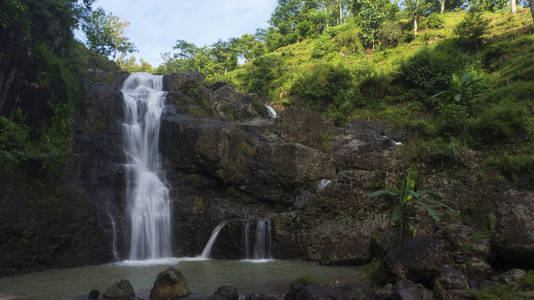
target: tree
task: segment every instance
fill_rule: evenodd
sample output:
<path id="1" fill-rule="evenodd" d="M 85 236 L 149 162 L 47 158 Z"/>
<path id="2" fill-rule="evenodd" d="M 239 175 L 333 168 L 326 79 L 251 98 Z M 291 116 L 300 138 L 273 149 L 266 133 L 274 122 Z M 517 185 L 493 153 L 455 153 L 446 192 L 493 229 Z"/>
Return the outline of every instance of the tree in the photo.
<path id="1" fill-rule="evenodd" d="M 103 9 L 99 8 L 88 15 L 83 22 L 81 27 L 87 38 L 87 47 L 101 55 L 114 57 L 118 54 L 132 53 L 136 51 L 135 45 L 129 41 L 129 39 L 124 36 L 124 29 L 130 24 L 126 22 L 121 22 L 119 18 L 111 14 L 107 14 Z"/>
<path id="2" fill-rule="evenodd" d="M 530 8 L 531 10 L 531 14 L 534 22 L 534 0 L 529 0 Z"/>
<path id="3" fill-rule="evenodd" d="M 430 9 L 431 3 L 427 2 L 427 0 L 404 0 L 405 11 L 411 16 L 413 21 L 413 25 L 414 35 L 417 36 L 418 32 L 418 20 L 421 15 Z"/>
<path id="4" fill-rule="evenodd" d="M 517 5 L 516 0 L 510 0 L 511 12 L 514 16 L 517 12 Z"/>
<path id="5" fill-rule="evenodd" d="M 373 198 L 381 196 L 387 196 L 392 197 L 394 206 L 390 221 L 390 225 L 397 228 L 400 235 L 400 243 L 416 236 L 415 222 L 417 222 L 416 213 L 418 208 L 421 208 L 431 216 L 434 221 L 439 222 L 440 218 L 435 210 L 436 205 L 450 211 L 454 211 L 452 208 L 439 201 L 442 198 L 437 194 L 432 192 L 421 190 L 416 191 L 415 173 L 414 169 L 410 166 L 406 178 L 402 183 L 400 187 L 393 190 L 379 190 L 372 193 L 368 194 L 368 198 Z"/>
<path id="6" fill-rule="evenodd" d="M 361 28 L 364 41 L 368 45 L 369 45 L 374 49 L 377 39 L 378 34 L 384 22 L 393 18 L 398 8 L 388 0 L 353 0 L 352 12 L 355 17 L 356 21 Z"/>

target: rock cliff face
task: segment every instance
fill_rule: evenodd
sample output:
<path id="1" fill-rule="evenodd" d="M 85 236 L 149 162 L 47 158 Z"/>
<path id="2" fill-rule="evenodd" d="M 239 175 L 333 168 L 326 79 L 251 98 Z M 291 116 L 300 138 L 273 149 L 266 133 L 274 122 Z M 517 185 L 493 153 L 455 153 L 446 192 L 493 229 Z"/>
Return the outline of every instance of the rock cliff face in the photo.
<path id="1" fill-rule="evenodd" d="M 122 164 L 124 160 L 121 131 L 122 115 L 122 99 L 120 88 L 126 75 L 115 69 L 111 72 L 92 74 L 91 86 L 85 95 L 78 101 L 72 123 L 73 130 L 71 139 L 70 154 L 54 172 L 42 172 L 38 166 L 26 165 L 16 167 L 8 167 L 0 169 L 0 202 L 2 206 L 0 213 L 0 254 L 0 276 L 57 267 L 65 267 L 108 262 L 113 260 L 111 215 L 115 219 L 117 227 L 127 233 L 126 220 L 123 213 L 124 202 L 123 191 L 124 182 Z M 106 77 L 116 78 L 109 81 Z"/>
<path id="2" fill-rule="evenodd" d="M 362 264 L 372 259 L 371 243 L 382 243 L 376 238 L 388 230 L 390 204 L 380 199 L 368 199 L 368 193 L 384 187 L 386 181 L 395 179 L 407 167 L 401 163 L 399 149 L 393 139 L 402 139 L 402 134 L 377 121 L 354 121 L 340 129 L 311 110 L 293 107 L 281 112 L 277 119 L 270 118 L 265 107 L 265 99 L 237 92 L 222 81 L 208 86 L 200 73 L 183 73 L 164 76 L 164 88 L 168 93 L 160 131 L 160 148 L 165 177 L 171 189 L 173 224 L 173 251 L 175 256 L 195 256 L 200 254 L 213 229 L 223 221 L 227 223 L 213 247 L 212 255 L 219 258 L 243 258 L 250 255 L 253 247 L 257 220 L 270 220 L 270 238 L 268 246 L 274 257 L 287 259 L 300 258 L 331 265 Z M 123 101 L 120 90 L 127 75 L 114 68 L 104 68 L 96 64 L 89 72 L 90 89 L 77 103 L 73 120 L 72 153 L 55 173 L 42 175 L 19 169 L 4 169 L 0 175 L 1 201 L 0 248 L 0 276 L 54 267 L 62 267 L 109 262 L 114 259 L 113 228 L 118 238 L 115 243 L 118 259 L 128 258 L 130 232 L 125 199 L 124 156 L 121 124 L 123 120 Z M 473 197 L 484 183 L 478 182 L 469 174 L 459 181 L 448 180 L 446 175 L 436 173 L 424 177 L 421 184 L 441 193 L 451 205 L 450 198 L 459 203 Z M 249 254 L 245 254 L 244 228 L 248 228 Z M 422 226 L 418 233 L 432 232 L 433 228 Z"/>
<path id="3" fill-rule="evenodd" d="M 231 87 L 221 82 L 211 86 L 205 85 L 201 74 L 189 73 L 166 76 L 164 81 L 168 96 L 161 129 L 160 147 L 167 179 L 172 187 L 176 255 L 198 255 L 214 227 L 220 222 L 232 220 L 222 231 L 213 249 L 213 255 L 225 258 L 243 258 L 243 220 L 272 219 L 272 255 L 281 258 L 303 258 L 331 264 L 363 263 L 370 259 L 369 246 L 372 235 L 380 229 L 388 226 L 383 202 L 366 198 L 367 193 L 382 187 L 387 173 L 396 169 L 394 143 L 383 135 L 387 130 L 383 123 L 358 121 L 345 128 L 337 128 L 314 112 L 300 108 L 290 108 L 281 113 L 278 119 L 272 120 L 267 115 L 263 99 L 233 91 Z M 324 179 L 333 181 L 325 190 L 318 190 L 319 182 Z"/>

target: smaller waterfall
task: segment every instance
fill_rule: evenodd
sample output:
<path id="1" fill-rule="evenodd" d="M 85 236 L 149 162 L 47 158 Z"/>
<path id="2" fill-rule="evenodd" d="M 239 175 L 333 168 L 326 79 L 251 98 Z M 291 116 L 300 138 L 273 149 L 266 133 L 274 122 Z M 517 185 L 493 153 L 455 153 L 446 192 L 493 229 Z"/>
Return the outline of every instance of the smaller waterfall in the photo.
<path id="1" fill-rule="evenodd" d="M 384 135 L 385 136 L 381 136 L 385 139 L 392 143 L 393 146 L 398 146 L 402 145 L 402 142 L 400 142 L 396 141 L 389 137 Z"/>
<path id="2" fill-rule="evenodd" d="M 213 245 L 214 244 L 219 233 L 224 227 L 226 224 L 224 221 L 223 223 L 219 224 L 213 231 L 200 257 L 203 258 L 208 259 L 210 256 Z"/>
<path id="3" fill-rule="evenodd" d="M 250 252 L 249 230 L 250 226 L 250 222 L 248 219 L 244 224 L 243 233 L 244 231 L 243 237 L 244 235 L 244 249 L 245 253 L 244 257 L 247 259 L 249 258 Z"/>
<path id="4" fill-rule="evenodd" d="M 277 113 L 272 106 L 265 104 L 265 106 L 269 115 L 272 119 L 276 119 L 278 118 L 278 114 Z"/>
<path id="5" fill-rule="evenodd" d="M 332 181 L 327 179 L 322 179 L 317 185 L 317 191 L 320 192 L 322 191 L 328 186 L 332 183 Z"/>
<path id="6" fill-rule="evenodd" d="M 271 246 L 272 242 L 271 235 L 271 224 L 269 220 L 265 221 L 266 220 L 258 220 L 256 226 L 255 244 L 254 246 L 253 259 L 257 260 L 269 258 L 271 257 Z"/>
<path id="7" fill-rule="evenodd" d="M 112 237 L 112 251 L 114 260 L 117 261 L 120 259 L 118 251 L 117 240 L 118 239 L 117 236 L 116 224 L 114 219 L 111 213 L 108 213 L 108 215 L 111 221 Z"/>

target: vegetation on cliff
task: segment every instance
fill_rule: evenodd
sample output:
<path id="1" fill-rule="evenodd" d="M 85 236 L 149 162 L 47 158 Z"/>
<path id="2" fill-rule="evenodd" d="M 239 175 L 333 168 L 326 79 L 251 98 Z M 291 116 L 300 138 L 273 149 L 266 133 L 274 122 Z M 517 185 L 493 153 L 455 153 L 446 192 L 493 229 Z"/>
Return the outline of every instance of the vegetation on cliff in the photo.
<path id="1" fill-rule="evenodd" d="M 119 58 L 119 65 L 125 69 L 164 73 L 180 71 L 200 71 L 206 74 L 209 81 L 226 80 L 240 90 L 266 96 L 281 110 L 294 105 L 305 106 L 323 114 L 340 125 L 359 119 L 385 119 L 406 131 L 412 141 L 406 147 L 406 159 L 439 168 L 460 168 L 475 155 L 485 173 L 499 176 L 525 188 L 531 188 L 534 180 L 534 119 L 531 102 L 534 97 L 533 65 L 534 39 L 531 13 L 528 8 L 518 8 L 514 14 L 507 6 L 507 1 L 453 1 L 443 8 L 437 1 L 407 1 L 401 6 L 396 6 L 387 1 L 382 2 L 357 0 L 346 3 L 334 10 L 314 1 L 281 1 L 270 19 L 271 27 L 251 35 L 219 42 L 207 47 L 198 47 L 185 41 L 178 41 L 173 53 L 165 55 L 166 62 L 156 69 L 146 63 L 137 66 L 134 59 Z"/>

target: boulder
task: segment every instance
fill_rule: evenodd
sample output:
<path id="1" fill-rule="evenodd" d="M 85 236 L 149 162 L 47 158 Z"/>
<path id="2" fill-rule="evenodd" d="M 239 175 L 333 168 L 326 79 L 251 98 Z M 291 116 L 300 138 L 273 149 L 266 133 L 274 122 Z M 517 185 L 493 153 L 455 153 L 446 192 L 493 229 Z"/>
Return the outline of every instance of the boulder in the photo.
<path id="1" fill-rule="evenodd" d="M 127 280 L 121 280 L 120 282 L 116 282 L 104 292 L 103 297 L 106 299 L 119 299 L 123 300 L 128 299 L 135 299 L 135 292 L 133 287 L 129 281 Z"/>
<path id="2" fill-rule="evenodd" d="M 472 289 L 482 290 L 483 289 L 496 285 L 497 283 L 493 281 L 489 280 L 482 280 L 478 281 L 470 281 L 469 284 Z"/>
<path id="3" fill-rule="evenodd" d="M 286 296 L 286 300 L 302 300 L 337 299 L 349 299 L 351 293 L 347 290 L 339 289 L 329 287 L 314 285 L 307 285 L 296 283 L 298 284 L 292 284 L 288 293 Z"/>
<path id="4" fill-rule="evenodd" d="M 349 291 L 351 295 L 349 299 L 356 300 L 368 300 L 375 299 L 376 295 L 372 288 L 371 289 L 368 285 L 361 281 L 353 281 L 343 286 L 342 289 Z"/>
<path id="5" fill-rule="evenodd" d="M 491 265 L 485 261 L 475 257 L 474 257 L 470 259 L 468 267 L 468 274 L 470 278 L 479 279 L 484 279 L 488 277 L 493 271 Z"/>
<path id="6" fill-rule="evenodd" d="M 421 283 L 427 287 L 431 287 L 434 279 L 440 275 L 440 267 L 451 262 L 447 251 L 445 251 L 443 242 L 439 240 L 423 237 L 419 237 L 406 242 L 401 247 L 390 250 L 387 254 L 379 268 L 379 277 L 381 282 L 385 284 L 403 279 L 410 280 L 417 283 Z"/>
<path id="7" fill-rule="evenodd" d="M 238 300 L 239 298 L 239 294 L 237 288 L 230 286 L 220 286 L 215 292 L 212 298 L 222 300 Z"/>
<path id="8" fill-rule="evenodd" d="M 373 256 L 380 259 L 384 258 L 388 251 L 399 245 L 400 241 L 400 237 L 398 233 L 394 231 L 382 231 L 384 232 L 379 232 L 374 235 L 371 240 L 370 247 L 370 251 Z"/>
<path id="9" fill-rule="evenodd" d="M 439 276 L 434 281 L 434 287 L 436 287 L 447 290 L 464 289 L 469 288 L 468 281 L 462 272 L 451 267 L 447 265 L 445 265 L 440 268 L 440 272 Z"/>
<path id="10" fill-rule="evenodd" d="M 495 247 L 498 260 L 507 263 L 514 264 L 520 266 L 534 266 L 534 192 L 521 192 L 513 190 L 507 190 L 497 208 L 497 222 L 493 239 L 493 243 Z"/>
<path id="11" fill-rule="evenodd" d="M 512 269 L 510 270 L 505 272 L 499 275 L 497 279 L 499 283 L 504 284 L 511 286 L 515 286 L 517 282 L 527 275 L 528 274 L 524 271 L 520 269 Z"/>
<path id="12" fill-rule="evenodd" d="M 423 285 L 414 283 L 408 280 L 400 280 L 395 284 L 395 288 L 392 292 L 385 295 L 380 298 L 382 300 L 433 300 L 433 294 L 431 290 L 426 289 Z"/>
<path id="13" fill-rule="evenodd" d="M 439 299 L 444 300 L 470 300 L 474 299 L 467 290 L 444 290 L 442 291 L 441 291 Z"/>
<path id="14" fill-rule="evenodd" d="M 171 267 L 164 271 L 158 274 L 150 294 L 150 299 L 158 300 L 162 300 L 175 299 L 186 297 L 190 294 L 190 290 L 185 278 L 179 271 Z"/>

